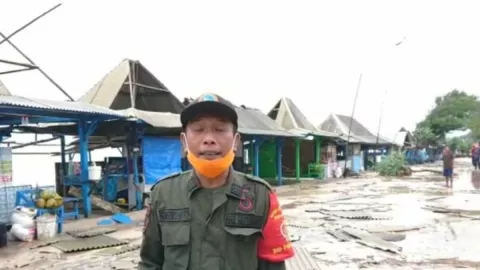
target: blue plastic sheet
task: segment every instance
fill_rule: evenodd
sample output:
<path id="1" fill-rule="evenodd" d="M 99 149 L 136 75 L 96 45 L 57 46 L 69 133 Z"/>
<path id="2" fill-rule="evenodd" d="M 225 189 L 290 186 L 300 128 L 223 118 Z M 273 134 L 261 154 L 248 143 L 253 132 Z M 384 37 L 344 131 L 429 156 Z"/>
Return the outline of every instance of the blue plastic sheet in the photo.
<path id="1" fill-rule="evenodd" d="M 158 180 L 167 176 L 181 171 L 181 144 L 179 139 L 160 137 L 143 137 L 143 143 L 142 147 L 143 151 L 143 166 L 146 184 L 149 185 L 156 183 Z"/>
<path id="2" fill-rule="evenodd" d="M 362 161 L 361 156 L 360 156 L 354 155 L 356 156 L 353 156 L 352 172 L 359 173 L 362 165 Z"/>
<path id="3" fill-rule="evenodd" d="M 422 164 L 426 162 L 432 161 L 433 163 L 432 156 L 424 149 L 411 149 L 406 151 L 405 156 L 406 160 L 408 164 Z"/>

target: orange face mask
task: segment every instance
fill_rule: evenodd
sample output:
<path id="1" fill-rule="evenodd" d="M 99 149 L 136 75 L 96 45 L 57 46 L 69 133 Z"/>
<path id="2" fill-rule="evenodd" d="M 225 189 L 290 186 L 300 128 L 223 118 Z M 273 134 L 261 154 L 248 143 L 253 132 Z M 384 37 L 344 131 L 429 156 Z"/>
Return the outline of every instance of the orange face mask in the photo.
<path id="1" fill-rule="evenodd" d="M 190 163 L 195 170 L 195 171 L 204 176 L 210 179 L 214 179 L 230 168 L 235 158 L 235 154 L 233 148 L 223 157 L 212 160 L 208 160 L 199 158 L 192 153 L 188 149 L 188 144 L 185 143 L 187 150 L 187 158 Z M 233 144 L 235 146 L 235 140 Z"/>

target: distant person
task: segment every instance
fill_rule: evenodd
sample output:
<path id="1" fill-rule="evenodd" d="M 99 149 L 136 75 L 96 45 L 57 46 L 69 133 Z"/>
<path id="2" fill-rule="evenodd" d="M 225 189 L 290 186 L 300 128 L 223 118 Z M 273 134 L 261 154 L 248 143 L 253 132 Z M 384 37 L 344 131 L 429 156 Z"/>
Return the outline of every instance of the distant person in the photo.
<path id="1" fill-rule="evenodd" d="M 476 165 L 478 165 L 474 168 L 479 169 L 480 169 L 480 143 L 477 143 L 475 148 L 474 155 L 476 158 Z"/>
<path id="2" fill-rule="evenodd" d="M 443 174 L 446 179 L 446 186 L 451 188 L 452 186 L 453 188 L 453 171 L 454 155 L 452 151 L 450 150 L 448 146 L 445 146 L 445 147 L 442 154 L 443 160 Z"/>
<path id="3" fill-rule="evenodd" d="M 475 170 L 478 169 L 479 163 L 479 144 L 475 143 L 472 146 L 471 150 L 471 154 L 472 164 Z"/>

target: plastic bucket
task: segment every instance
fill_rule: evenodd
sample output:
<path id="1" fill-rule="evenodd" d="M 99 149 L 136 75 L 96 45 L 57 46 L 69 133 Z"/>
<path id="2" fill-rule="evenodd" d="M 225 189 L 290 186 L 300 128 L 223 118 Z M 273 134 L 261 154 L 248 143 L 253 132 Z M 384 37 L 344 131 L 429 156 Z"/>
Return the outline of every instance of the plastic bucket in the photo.
<path id="1" fill-rule="evenodd" d="M 54 237 L 55 237 L 57 229 L 56 226 L 56 216 L 48 214 L 47 215 L 43 215 L 36 218 L 37 238 L 39 240 L 48 240 Z"/>
<path id="2" fill-rule="evenodd" d="M 7 245 L 7 224 L 5 223 L 0 223 L 0 248 L 6 247 Z"/>
<path id="3" fill-rule="evenodd" d="M 101 177 L 102 171 L 100 166 L 89 166 L 88 169 L 89 180 L 95 181 L 99 181 L 103 178 Z"/>

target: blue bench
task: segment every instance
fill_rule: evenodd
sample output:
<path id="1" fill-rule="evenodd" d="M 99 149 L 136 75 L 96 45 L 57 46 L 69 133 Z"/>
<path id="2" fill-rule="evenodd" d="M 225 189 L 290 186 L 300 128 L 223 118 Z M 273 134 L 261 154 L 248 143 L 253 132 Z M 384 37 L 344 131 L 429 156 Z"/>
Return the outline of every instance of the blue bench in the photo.
<path id="1" fill-rule="evenodd" d="M 72 211 L 70 212 L 66 212 L 65 209 L 63 215 L 64 219 L 69 219 L 71 218 L 78 219 L 80 215 L 79 214 L 79 208 L 78 206 L 79 200 L 78 198 L 70 197 L 64 197 L 63 200 L 65 206 L 65 203 L 72 203 L 73 205 Z"/>

